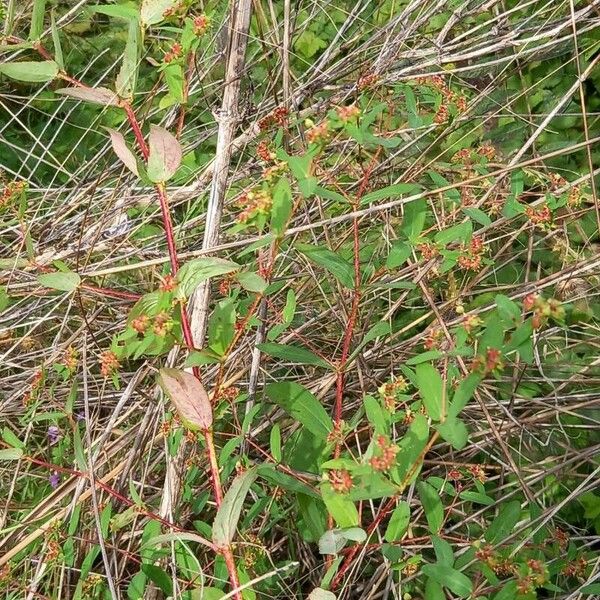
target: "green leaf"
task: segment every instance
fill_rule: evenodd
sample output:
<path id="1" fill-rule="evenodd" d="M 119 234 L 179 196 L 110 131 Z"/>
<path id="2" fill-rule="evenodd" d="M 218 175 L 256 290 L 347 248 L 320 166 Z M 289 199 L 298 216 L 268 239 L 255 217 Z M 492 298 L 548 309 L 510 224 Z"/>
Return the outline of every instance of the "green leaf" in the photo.
<path id="1" fill-rule="evenodd" d="M 281 406 L 295 419 L 299 422 L 318 439 L 325 440 L 333 428 L 332 420 L 319 401 L 315 396 L 300 384 L 293 382 L 286 381 L 268 384 L 264 390 L 270 400 Z"/>
<path id="2" fill-rule="evenodd" d="M 410 520 L 410 507 L 407 501 L 400 501 L 393 512 L 384 535 L 384 539 L 388 542 L 400 541 L 407 530 Z"/>
<path id="3" fill-rule="evenodd" d="M 4 427 L 2 434 L 2 439 L 8 444 L 14 448 L 19 448 L 24 449 L 26 446 L 8 427 Z"/>
<path id="4" fill-rule="evenodd" d="M 407 194 L 416 194 L 422 191 L 422 186 L 412 183 L 399 183 L 382 188 L 369 193 L 363 196 L 360 203 L 361 205 L 368 204 L 384 199 L 388 198 L 401 196 Z"/>
<path id="5" fill-rule="evenodd" d="M 280 463 L 282 459 L 281 442 L 281 432 L 279 424 L 275 423 L 272 428 L 270 434 L 270 448 L 271 454 L 276 462 Z"/>
<path id="6" fill-rule="evenodd" d="M 394 269 L 404 264 L 411 254 L 412 251 L 411 246 L 403 242 L 396 241 L 392 246 L 385 263 L 385 267 L 388 269 Z"/>
<path id="7" fill-rule="evenodd" d="M 44 18 L 46 7 L 46 0 L 34 0 L 31 21 L 29 36 L 29 40 L 36 41 L 40 39 L 44 29 Z"/>
<path id="8" fill-rule="evenodd" d="M 519 500 L 514 500 L 503 505 L 498 515 L 488 527 L 484 535 L 485 539 L 492 544 L 501 542 L 511 534 L 515 526 L 520 519 L 521 515 L 521 508 Z"/>
<path id="9" fill-rule="evenodd" d="M 161 545 L 175 541 L 187 541 L 199 543 L 210 548 L 214 548 L 209 540 L 195 533 L 187 532 L 172 532 L 164 534 L 161 534 L 150 537 L 141 545 L 140 550 L 147 548 L 151 548 L 155 549 Z"/>
<path id="10" fill-rule="evenodd" d="M 438 232 L 434 237 L 435 242 L 443 245 L 453 242 L 467 243 L 472 238 L 472 225 L 471 221 L 465 221 L 465 222 L 455 225 Z"/>
<path id="11" fill-rule="evenodd" d="M 230 298 L 226 298 L 218 303 L 213 312 L 210 318 L 208 326 L 208 332 L 209 348 L 221 356 L 225 353 L 230 344 L 233 340 L 235 335 L 236 307 L 234 300 Z"/>
<path id="12" fill-rule="evenodd" d="M 276 470 L 272 464 L 261 464 L 257 470 L 257 474 L 261 477 L 266 480 L 274 486 L 277 486 L 295 493 L 300 494 L 321 500 L 320 494 L 315 490 L 303 482 L 287 474 L 287 473 Z"/>
<path id="13" fill-rule="evenodd" d="M 446 600 L 446 596 L 444 592 L 441 584 L 431 578 L 427 578 L 425 588 L 425 597 L 428 600 Z"/>
<path id="14" fill-rule="evenodd" d="M 297 156 L 289 156 L 282 149 L 277 152 L 278 158 L 287 162 L 292 173 L 297 182 L 301 193 L 306 198 L 312 195 L 316 190 L 318 186 L 318 180 L 311 173 L 312 162 L 316 152 L 309 152 L 303 155 Z"/>
<path id="15" fill-rule="evenodd" d="M 579 593 L 584 594 L 599 594 L 600 596 L 600 583 L 593 583 L 583 586 L 579 591 Z"/>
<path id="16" fill-rule="evenodd" d="M 460 492 L 459 496 L 461 499 L 479 504 L 490 506 L 495 503 L 494 499 L 486 495 L 481 493 L 468 490 Z"/>
<path id="17" fill-rule="evenodd" d="M 135 156 L 128 146 L 123 135 L 119 132 L 113 129 L 107 128 L 111 139 L 111 144 L 114 152 L 124 165 L 134 174 L 139 177 L 139 173 L 137 163 Z M 58 93 L 66 93 L 66 89 L 58 90 Z M 97 90 L 95 90 L 93 95 L 97 98 L 101 97 L 96 94 Z M 91 96 L 88 91 L 87 100 L 91 99 Z M 67 95 L 73 95 L 71 92 Z"/>
<path id="18" fill-rule="evenodd" d="M 364 337 L 352 353 L 348 359 L 348 362 L 352 362 L 354 359 L 367 344 L 381 337 L 385 337 L 391 333 L 391 326 L 389 322 L 385 321 L 379 321 L 372 326 L 367 332 Z"/>
<path id="19" fill-rule="evenodd" d="M 151 125 L 149 137 L 149 155 L 147 163 L 147 173 L 150 180 L 155 183 L 165 182 L 172 178 L 181 163 L 182 155 L 182 150 L 179 141 L 169 132 L 165 129 L 155 125 Z"/>
<path id="20" fill-rule="evenodd" d="M 271 212 L 271 230 L 277 235 L 281 235 L 284 231 L 292 213 L 293 203 L 292 193 L 289 181 L 286 177 L 282 177 L 276 184 L 273 194 L 273 202 Z"/>
<path id="21" fill-rule="evenodd" d="M 428 205 L 427 201 L 424 199 L 419 199 L 408 203 L 403 206 L 403 218 L 401 226 L 401 230 L 406 236 L 411 243 L 415 243 L 424 227 L 427 215 Z"/>
<path id="22" fill-rule="evenodd" d="M 389 427 L 390 429 L 389 419 L 377 399 L 370 395 L 366 395 L 363 400 L 363 402 L 367 418 L 369 422 L 373 427 L 375 435 L 389 435 Z"/>
<path id="23" fill-rule="evenodd" d="M 171 577 L 159 566 L 145 563 L 141 567 L 142 572 L 167 596 L 172 596 L 173 590 Z"/>
<path id="24" fill-rule="evenodd" d="M 23 455 L 23 448 L 7 448 L 5 449 L 0 449 L 0 461 L 8 461 L 19 460 Z"/>
<path id="25" fill-rule="evenodd" d="M 33 83 L 42 83 L 51 81 L 57 77 L 59 70 L 58 64 L 54 61 L 41 61 L 37 62 L 31 61 L 22 61 L 20 62 L 11 62 L 0 64 L 0 74 L 3 74 L 12 79 L 19 81 Z"/>
<path id="26" fill-rule="evenodd" d="M 435 428 L 440 434 L 442 438 L 453 446 L 457 450 L 464 448 L 468 440 L 468 431 L 463 421 L 457 418 L 449 417 L 443 423 L 439 423 Z"/>
<path id="27" fill-rule="evenodd" d="M 183 103 L 185 99 L 184 90 L 184 83 L 185 77 L 183 67 L 176 63 L 169 63 L 163 70 L 170 97 L 178 103 Z"/>
<path id="28" fill-rule="evenodd" d="M 243 288 L 250 292 L 258 293 L 262 293 L 268 288 L 268 284 L 258 273 L 252 272 L 243 272 L 236 274 L 235 278 L 240 284 Z"/>
<path id="29" fill-rule="evenodd" d="M 177 0 L 142 0 L 140 12 L 140 16 L 143 26 L 150 26 L 161 22 L 164 18 L 164 12 L 173 7 L 177 2 Z"/>
<path id="30" fill-rule="evenodd" d="M 285 324 L 290 324 L 295 314 L 296 306 L 296 298 L 294 290 L 290 288 L 287 293 L 286 298 L 286 303 L 283 309 L 282 314 L 282 319 Z"/>
<path id="31" fill-rule="evenodd" d="M 448 418 L 456 417 L 468 403 L 473 395 L 482 378 L 479 374 L 472 373 L 462 380 L 454 393 L 451 403 L 448 410 Z"/>
<path id="32" fill-rule="evenodd" d="M 296 40 L 294 43 L 294 49 L 306 58 L 310 59 L 321 49 L 326 48 L 328 45 L 326 41 L 318 37 L 309 29 L 305 29 L 302 33 Z"/>
<path id="33" fill-rule="evenodd" d="M 62 88 L 55 91 L 55 93 L 65 95 L 83 101 L 99 104 L 105 106 L 119 106 L 119 100 L 115 92 L 103 87 L 86 88 L 82 87 L 72 87 L 68 88 Z M 122 134 L 113 130 L 109 129 L 112 134 L 116 134 L 124 140 Z M 137 164 L 134 172 L 137 176 Z M 133 164 L 136 164 L 135 159 L 133 159 Z M 113 147 L 115 145 L 113 140 Z"/>
<path id="34" fill-rule="evenodd" d="M 262 352 L 270 356 L 295 363 L 321 366 L 327 368 L 332 368 L 326 361 L 307 349 L 299 346 L 274 343 L 269 342 L 257 345 Z"/>
<path id="35" fill-rule="evenodd" d="M 205 431 L 212 427 L 213 417 L 212 406 L 208 395 L 203 385 L 193 374 L 175 368 L 162 368 L 159 372 L 159 383 L 163 390 L 169 397 L 173 403 L 184 425 L 190 429 Z"/>
<path id="36" fill-rule="evenodd" d="M 503 323 L 508 327 L 514 327 L 520 324 L 522 319 L 521 310 L 517 304 L 505 295 L 497 294 L 495 298 L 498 313 Z"/>
<path id="37" fill-rule="evenodd" d="M 438 491 L 432 486 L 426 482 L 419 482 L 417 485 L 420 499 L 424 510 L 429 529 L 432 534 L 438 534 L 442 526 L 444 518 L 444 509 Z"/>
<path id="38" fill-rule="evenodd" d="M 486 213 L 480 209 L 475 207 L 461 207 L 462 212 L 466 214 L 470 218 L 474 221 L 485 227 L 491 226 L 492 221 Z"/>
<path id="39" fill-rule="evenodd" d="M 119 4 L 95 5 L 90 7 L 91 10 L 100 14 L 104 14 L 108 16 L 120 18 L 137 22 L 140 16 L 138 7 L 135 4 L 128 2 L 129 3 Z"/>
<path id="40" fill-rule="evenodd" d="M 319 540 L 318 544 L 320 554 L 333 555 L 337 555 L 341 549 L 345 546 L 348 541 L 353 541 L 358 543 L 362 543 L 367 539 L 367 535 L 365 531 L 358 527 L 350 527 L 339 529 L 330 529 L 323 534 Z"/>
<path id="41" fill-rule="evenodd" d="M 423 574 L 429 577 L 444 587 L 448 588 L 452 593 L 461 598 L 466 598 L 471 595 L 473 588 L 472 582 L 466 575 L 455 569 L 446 565 L 437 563 L 439 564 L 427 564 L 422 567 Z"/>
<path id="42" fill-rule="evenodd" d="M 328 249 L 323 247 L 319 247 L 302 244 L 298 244 L 297 249 L 307 257 L 312 262 L 324 268 L 340 282 L 344 286 L 351 289 L 354 288 L 354 269 L 352 265 L 342 257 Z"/>
<path id="43" fill-rule="evenodd" d="M 431 419 L 439 421 L 444 415 L 442 414 L 445 386 L 441 376 L 435 367 L 428 363 L 422 363 L 417 365 L 415 370 L 418 390 L 427 412 Z"/>
<path id="44" fill-rule="evenodd" d="M 397 481 L 401 483 L 410 484 L 416 477 L 422 464 L 423 457 L 422 453 L 428 442 L 429 428 L 426 416 L 418 413 L 410 426 L 408 431 L 399 443 L 400 451 L 397 456 Z M 409 473 L 413 474 L 408 478 Z"/>
<path id="45" fill-rule="evenodd" d="M 221 505 L 215 517 L 212 530 L 212 538 L 213 542 L 217 547 L 222 548 L 230 545 L 234 538 L 243 505 L 247 494 L 256 477 L 256 469 L 250 469 L 235 478 L 224 497 Z"/>
<path id="46" fill-rule="evenodd" d="M 140 31 L 139 24 L 134 20 L 129 21 L 128 36 L 123 56 L 122 65 L 116 79 L 115 86 L 117 92 L 120 97 L 129 100 L 133 99 L 137 79 L 139 58 L 140 58 Z"/>
<path id="47" fill-rule="evenodd" d="M 452 567 L 454 563 L 454 553 L 450 544 L 445 540 L 434 534 L 431 539 L 434 549 L 438 563 L 446 565 Z"/>
<path id="48" fill-rule="evenodd" d="M 200 284 L 212 277 L 218 276 L 230 273 L 239 269 L 240 267 L 237 263 L 214 257 L 200 257 L 184 264 L 178 272 L 176 278 L 179 283 L 178 290 L 184 297 L 189 297 Z"/>
<path id="49" fill-rule="evenodd" d="M 81 278 L 77 273 L 68 271 L 70 272 L 58 272 L 42 274 L 38 276 L 38 281 L 42 286 L 61 291 L 71 292 L 78 288 L 81 282 Z"/>
<path id="50" fill-rule="evenodd" d="M 354 503 L 348 496 L 336 493 L 332 489 L 330 483 L 323 483 L 321 486 L 322 497 L 327 509 L 339 527 L 356 527 L 359 523 L 359 517 L 358 512 Z"/>

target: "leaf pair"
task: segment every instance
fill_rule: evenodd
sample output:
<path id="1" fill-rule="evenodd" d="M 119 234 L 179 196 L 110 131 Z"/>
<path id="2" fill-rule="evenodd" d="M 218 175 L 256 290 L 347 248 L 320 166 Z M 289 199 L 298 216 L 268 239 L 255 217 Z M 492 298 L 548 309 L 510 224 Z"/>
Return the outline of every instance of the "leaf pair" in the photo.
<path id="1" fill-rule="evenodd" d="M 181 162 L 182 156 L 181 146 L 177 139 L 165 129 L 159 126 L 151 125 L 148 143 L 149 147 L 149 154 L 146 167 L 147 177 L 154 183 L 162 183 L 168 181 L 176 172 Z M 111 139 L 111 143 L 114 151 L 127 168 L 138 177 L 140 176 L 136 157 L 127 145 L 124 136 L 118 131 L 108 129 Z"/>

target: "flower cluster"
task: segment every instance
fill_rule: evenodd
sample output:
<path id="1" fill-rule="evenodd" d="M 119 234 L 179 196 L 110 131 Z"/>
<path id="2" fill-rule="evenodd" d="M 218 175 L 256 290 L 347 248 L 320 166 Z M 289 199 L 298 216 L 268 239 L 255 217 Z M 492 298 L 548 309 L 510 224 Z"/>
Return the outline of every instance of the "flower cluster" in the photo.
<path id="1" fill-rule="evenodd" d="M 458 259 L 459 267 L 465 270 L 477 271 L 481 269 L 482 265 L 483 256 L 485 252 L 485 248 L 482 237 L 474 236 L 471 240 L 469 246 L 463 248 L 463 253 Z"/>
<path id="2" fill-rule="evenodd" d="M 416 84 L 427 86 L 432 88 L 439 92 L 442 96 L 442 101 L 434 117 L 435 124 L 443 124 L 449 119 L 449 104 L 454 104 L 456 111 L 460 114 L 466 112 L 467 108 L 467 100 L 465 96 L 455 92 L 448 87 L 443 77 L 439 75 L 420 77 L 416 79 Z"/>
<path id="3" fill-rule="evenodd" d="M 560 301 L 553 298 L 546 300 L 541 295 L 534 293 L 530 293 L 523 299 L 523 308 L 525 312 L 533 311 L 532 326 L 537 329 L 546 324 L 550 318 L 561 322 L 565 315 L 564 309 Z"/>
<path id="4" fill-rule="evenodd" d="M 238 200 L 237 204 L 242 208 L 242 212 L 238 216 L 237 220 L 241 223 L 245 223 L 258 214 L 268 214 L 272 206 L 272 196 L 265 190 L 260 190 L 256 191 L 252 191 L 242 195 Z"/>
<path id="5" fill-rule="evenodd" d="M 346 122 L 355 121 L 360 115 L 360 108 L 353 104 L 352 105 L 341 107 L 336 111 L 338 117 L 342 122 Z"/>
<path id="6" fill-rule="evenodd" d="M 344 469 L 330 470 L 328 476 L 332 489 L 338 493 L 342 494 L 346 494 L 352 489 L 353 481 L 350 472 Z"/>
<path id="7" fill-rule="evenodd" d="M 205 15 L 200 15 L 193 18 L 193 31 L 195 36 L 200 37 L 206 32 L 210 25 L 210 19 Z"/>
<path id="8" fill-rule="evenodd" d="M 538 208 L 536 207 L 530 206 L 526 208 L 525 213 L 532 224 L 538 226 L 543 227 L 551 223 L 552 219 L 552 214 L 548 204 L 544 204 Z"/>
<path id="9" fill-rule="evenodd" d="M 159 291 L 167 293 L 175 290 L 177 286 L 177 282 L 175 277 L 167 273 L 161 280 L 159 287 Z"/>
<path id="10" fill-rule="evenodd" d="M 360 76 L 357 82 L 357 87 L 359 91 L 362 91 L 371 88 L 375 86 L 379 80 L 379 77 L 375 74 L 371 73 L 367 73 Z"/>
<path id="11" fill-rule="evenodd" d="M 258 124 L 261 131 L 264 131 L 276 125 L 280 127 L 286 127 L 289 114 L 289 109 L 282 107 L 277 107 L 276 109 L 260 120 Z"/>
<path id="12" fill-rule="evenodd" d="M 108 350 L 101 353 L 100 358 L 100 368 L 102 376 L 106 378 L 110 376 L 120 368 L 120 364 L 116 355 L 113 351 Z"/>
<path id="13" fill-rule="evenodd" d="M 386 471 L 393 467 L 395 463 L 395 457 L 399 450 L 399 447 L 393 444 L 383 435 L 379 435 L 376 440 L 376 447 L 378 455 L 371 458 L 370 463 L 374 470 L 379 471 Z"/>
<path id="14" fill-rule="evenodd" d="M 183 50 L 182 45 L 177 42 L 172 45 L 170 49 L 165 55 L 162 61 L 166 64 L 170 63 L 182 56 Z"/>
<path id="15" fill-rule="evenodd" d="M 269 149 L 269 145 L 267 141 L 263 139 L 258 145 L 256 151 L 257 156 L 265 162 L 270 162 L 276 158 L 276 154 Z"/>
<path id="16" fill-rule="evenodd" d="M 2 187 L 0 193 L 0 208 L 8 206 L 20 196 L 27 188 L 27 183 L 24 181 L 11 181 L 4 183 L 0 175 L 0 184 Z"/>
<path id="17" fill-rule="evenodd" d="M 378 391 L 383 400 L 384 405 L 389 412 L 393 412 L 396 407 L 396 403 L 398 399 L 398 395 L 404 393 L 408 387 L 406 380 L 401 376 L 396 376 L 391 381 L 385 383 L 379 387 Z"/>
<path id="18" fill-rule="evenodd" d="M 484 374 L 499 373 L 504 367 L 504 363 L 502 359 L 502 354 L 500 350 L 492 348 L 487 348 L 485 354 L 477 356 L 473 361 L 471 365 L 471 372 L 483 372 Z"/>
<path id="19" fill-rule="evenodd" d="M 316 125 L 311 121 L 307 119 L 305 123 L 309 128 L 306 134 L 307 141 L 310 143 L 315 144 L 325 143 L 329 137 L 329 125 L 327 121 L 322 121 L 320 124 Z"/>
<path id="20" fill-rule="evenodd" d="M 65 351 L 61 362 L 65 365 L 68 370 L 72 372 L 76 370 L 78 363 L 78 354 L 77 349 L 70 345 Z"/>

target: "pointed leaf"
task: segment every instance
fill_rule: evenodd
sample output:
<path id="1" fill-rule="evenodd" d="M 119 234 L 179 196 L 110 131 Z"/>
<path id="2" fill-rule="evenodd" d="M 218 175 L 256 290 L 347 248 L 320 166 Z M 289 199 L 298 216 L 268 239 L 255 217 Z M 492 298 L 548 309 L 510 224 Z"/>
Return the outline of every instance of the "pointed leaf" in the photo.
<path id="1" fill-rule="evenodd" d="M 59 67 L 59 69 L 64 70 L 64 62 L 62 48 L 60 40 L 60 36 L 58 28 L 56 24 L 55 15 L 53 11 L 51 14 L 51 30 L 53 42 L 54 50 L 54 56 L 55 60 Z"/>
<path id="2" fill-rule="evenodd" d="M 274 343 L 264 343 L 257 346 L 262 352 L 270 356 L 295 363 L 321 366 L 326 368 L 330 368 L 329 363 L 309 350 L 299 346 Z"/>
<path id="3" fill-rule="evenodd" d="M 23 455 L 23 449 L 19 448 L 8 448 L 4 449 L 0 449 L 0 461 L 6 461 L 19 460 Z"/>
<path id="4" fill-rule="evenodd" d="M 438 424 L 436 428 L 444 440 L 451 444 L 455 449 L 460 450 L 465 447 L 468 440 L 468 431 L 463 421 L 457 418 L 451 417 L 446 419 L 443 423 Z"/>
<path id="5" fill-rule="evenodd" d="M 207 430 L 212 426 L 213 418 L 212 407 L 207 393 L 203 385 L 194 375 L 178 369 L 164 368 L 159 371 L 159 383 L 174 405 L 185 426 L 193 430 Z"/>
<path id="6" fill-rule="evenodd" d="M 384 538 L 387 542 L 392 542 L 401 540 L 407 529 L 410 521 L 410 507 L 407 501 L 401 501 L 394 510 L 387 527 Z"/>
<path id="7" fill-rule="evenodd" d="M 444 509 L 438 491 L 432 486 L 425 482 L 420 482 L 418 485 L 418 491 L 428 524 L 430 532 L 434 534 L 438 534 L 443 524 L 444 516 Z"/>
<path id="8" fill-rule="evenodd" d="M 422 572 L 429 577 L 441 585 L 449 589 L 452 593 L 461 598 L 466 598 L 471 595 L 473 588 L 471 580 L 465 575 L 459 571 L 447 565 L 436 563 L 438 564 L 427 564 L 422 567 Z"/>
<path id="9" fill-rule="evenodd" d="M 31 21 L 29 40 L 36 41 L 40 39 L 44 29 L 44 20 L 46 0 L 34 0 Z"/>
<path id="10" fill-rule="evenodd" d="M 213 542 L 219 549 L 228 546 L 234 538 L 244 501 L 249 490 L 256 477 L 256 473 L 255 469 L 250 469 L 235 478 L 225 496 L 215 518 L 212 531 L 212 536 Z"/>
<path id="11" fill-rule="evenodd" d="M 47 273 L 38 276 L 38 282 L 45 287 L 51 288 L 57 290 L 71 292 L 78 288 L 81 282 L 80 276 L 74 272 L 56 272 L 52 273 Z"/>
<path id="12" fill-rule="evenodd" d="M 309 431 L 319 439 L 325 440 L 333 428 L 332 420 L 319 401 L 315 396 L 300 384 L 286 381 L 267 385 L 264 392 L 271 400 L 284 408 L 291 416 L 297 420 Z"/>
<path id="13" fill-rule="evenodd" d="M 237 263 L 223 259 L 212 257 L 201 257 L 185 263 L 177 273 L 177 279 L 179 283 L 178 290 L 183 297 L 188 297 L 201 283 L 212 277 L 230 273 L 239 269 L 240 267 Z"/>
<path id="14" fill-rule="evenodd" d="M 235 277 L 242 287 L 248 291 L 258 293 L 263 293 L 268 286 L 267 282 L 257 273 L 253 272 L 243 272 L 236 275 Z"/>
<path id="15" fill-rule="evenodd" d="M 177 2 L 177 0 L 143 0 L 142 2 L 140 14 L 143 25 L 148 26 L 156 24 L 164 20 L 165 11 L 173 7 Z"/>
<path id="16" fill-rule="evenodd" d="M 348 288 L 354 288 L 354 268 L 350 263 L 336 253 L 326 248 L 301 244 L 296 247 L 301 252 L 311 261 L 327 270 L 332 275 L 339 280 L 341 284 Z"/>
<path id="17" fill-rule="evenodd" d="M 88 102 L 100 104 L 104 106 L 119 106 L 119 100 L 115 92 L 103 87 L 92 88 L 76 87 L 71 87 L 69 88 L 63 88 L 56 90 L 56 93 L 68 96 L 77 99 Z"/>
<path id="18" fill-rule="evenodd" d="M 415 369 L 417 384 L 421 398 L 429 416 L 434 420 L 440 420 L 442 417 L 442 409 L 444 389 L 444 383 L 441 376 L 435 367 L 428 363 L 420 363 Z"/>
<path id="19" fill-rule="evenodd" d="M 149 143 L 149 155 L 147 167 L 148 176 L 152 182 L 164 182 L 169 180 L 176 172 L 181 162 L 182 156 L 182 152 L 181 147 L 177 139 L 165 129 L 159 126 L 152 125 L 150 130 Z"/>
<path id="20" fill-rule="evenodd" d="M 136 159 L 132 151 L 128 148 L 123 135 L 119 132 L 112 129 L 107 129 L 110 135 L 112 147 L 115 153 L 118 157 L 129 170 L 137 176 L 139 177 L 139 174 Z"/>
<path id="21" fill-rule="evenodd" d="M 412 183 L 399 183 L 382 188 L 369 193 L 363 196 L 360 203 L 362 205 L 369 204 L 378 200 L 386 199 L 387 198 L 400 196 L 406 194 L 415 194 L 421 192 L 422 188 L 420 185 Z"/>
<path id="22" fill-rule="evenodd" d="M 271 213 L 271 228 L 278 236 L 284 231 L 291 214 L 293 204 L 292 195 L 290 184 L 286 177 L 282 177 L 276 185 L 273 194 L 273 203 Z"/>
<path id="23" fill-rule="evenodd" d="M 58 64 L 54 61 L 42 61 L 38 62 L 32 61 L 23 61 L 19 62 L 13 62 L 0 64 L 0 74 L 3 74 L 12 79 L 23 82 L 40 83 L 52 81 L 58 75 L 59 69 Z"/>
<path id="24" fill-rule="evenodd" d="M 135 90 L 137 78 L 140 48 L 140 29 L 137 21 L 131 20 L 129 24 L 128 36 L 123 56 L 122 66 L 116 78 L 115 87 L 119 96 L 126 99 L 131 100 Z"/>
<path id="25" fill-rule="evenodd" d="M 140 17 L 138 8 L 131 3 L 126 4 L 121 4 L 113 5 L 109 4 L 105 5 L 95 5 L 90 7 L 91 10 L 100 14 L 104 14 L 108 16 L 130 20 L 137 22 Z"/>

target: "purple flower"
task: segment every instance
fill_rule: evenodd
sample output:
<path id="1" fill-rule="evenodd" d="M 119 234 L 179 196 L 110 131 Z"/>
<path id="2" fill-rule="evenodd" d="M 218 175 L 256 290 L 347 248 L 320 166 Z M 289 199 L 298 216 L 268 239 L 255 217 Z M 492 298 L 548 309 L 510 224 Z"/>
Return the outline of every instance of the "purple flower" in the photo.
<path id="1" fill-rule="evenodd" d="M 54 489 L 58 487 L 61 478 L 59 473 L 57 471 L 53 471 L 49 477 L 48 479 L 51 486 Z"/>
<path id="2" fill-rule="evenodd" d="M 83 413 L 79 412 L 75 414 L 76 421 L 78 422 L 85 421 L 85 416 Z"/>
<path id="3" fill-rule="evenodd" d="M 51 425 L 53 426 L 49 426 L 47 431 L 47 435 L 50 445 L 53 445 L 57 443 L 61 437 L 60 430 L 57 426 Z"/>

